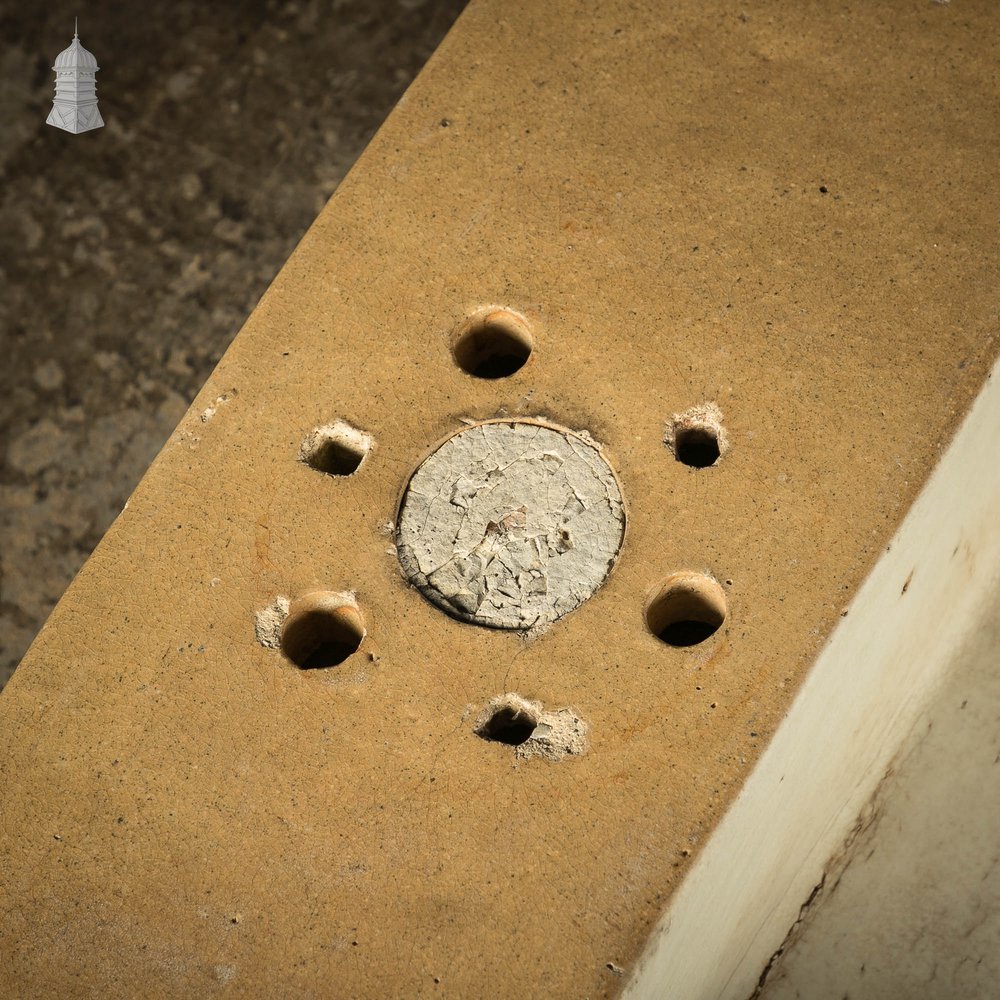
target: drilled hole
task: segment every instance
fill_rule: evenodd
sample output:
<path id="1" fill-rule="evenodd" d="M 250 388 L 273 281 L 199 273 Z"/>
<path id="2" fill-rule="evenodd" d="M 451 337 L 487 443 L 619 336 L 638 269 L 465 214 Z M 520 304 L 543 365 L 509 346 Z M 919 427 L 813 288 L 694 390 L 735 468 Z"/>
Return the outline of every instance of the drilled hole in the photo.
<path id="1" fill-rule="evenodd" d="M 357 607 L 344 601 L 344 595 L 324 592 L 306 595 L 291 604 L 280 635 L 280 646 L 284 654 L 299 667 L 305 669 L 326 668 L 338 665 L 358 650 L 365 635 L 365 629 Z"/>
<path id="2" fill-rule="evenodd" d="M 485 715 L 479 723 L 475 731 L 483 739 L 512 746 L 520 746 L 530 738 L 538 723 L 539 712 L 533 705 L 517 695 L 508 695 L 493 701 L 488 707 Z"/>
<path id="3" fill-rule="evenodd" d="M 518 315 L 508 310 L 494 310 L 471 318 L 458 330 L 453 343 L 453 355 L 456 362 L 463 371 L 477 378 L 493 380 L 511 376 L 523 367 L 532 353 L 533 341 L 525 321 Z"/>
<path id="4" fill-rule="evenodd" d="M 343 442 L 335 441 L 329 441 L 324 444 L 313 457 L 309 464 L 315 469 L 332 475 L 345 476 L 350 475 L 358 469 L 364 457 L 364 453 Z"/>
<path id="5" fill-rule="evenodd" d="M 676 459 L 689 467 L 699 469 L 714 466 L 726 452 L 728 447 L 728 437 L 723 424 L 721 411 L 715 403 L 706 402 L 674 416 L 668 421 L 664 441 L 672 450 Z"/>
<path id="6" fill-rule="evenodd" d="M 690 573 L 678 573 L 670 577 L 661 585 L 657 594 L 649 603 L 646 610 L 646 620 L 649 630 L 664 643 L 676 647 L 687 647 L 699 644 L 714 634 L 726 619 L 727 605 L 723 590 L 716 581 L 702 574 Z"/>
<path id="7" fill-rule="evenodd" d="M 351 475 L 359 469 L 371 447 L 371 437 L 342 421 L 338 421 L 333 424 L 316 428 L 307 435 L 300 448 L 300 459 L 315 470 L 333 476 L 342 477 Z"/>
<path id="8" fill-rule="evenodd" d="M 693 427 L 685 429 L 680 429 L 675 434 L 675 453 L 678 460 L 686 465 L 698 468 L 704 468 L 713 465 L 720 456 L 720 450 L 717 432 L 713 428 L 703 427 Z"/>

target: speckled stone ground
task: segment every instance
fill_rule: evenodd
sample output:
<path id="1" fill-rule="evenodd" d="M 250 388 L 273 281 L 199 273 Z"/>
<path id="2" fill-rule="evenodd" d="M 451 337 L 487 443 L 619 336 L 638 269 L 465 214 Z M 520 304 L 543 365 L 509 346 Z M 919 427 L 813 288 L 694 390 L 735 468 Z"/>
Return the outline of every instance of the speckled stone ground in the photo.
<path id="1" fill-rule="evenodd" d="M 181 3 L 83 9 L 58 0 L 44 5 L 0 2 L 0 338 L 0 432 L 5 459 L 0 474 L 0 687 L 6 681 L 58 598 L 116 515 L 185 408 L 314 217 L 465 4 L 463 0 L 395 0 Z M 76 13 L 80 13 L 80 39 L 99 59 L 98 94 L 106 128 L 73 136 L 44 124 L 53 93 L 52 61 L 69 42 Z"/>

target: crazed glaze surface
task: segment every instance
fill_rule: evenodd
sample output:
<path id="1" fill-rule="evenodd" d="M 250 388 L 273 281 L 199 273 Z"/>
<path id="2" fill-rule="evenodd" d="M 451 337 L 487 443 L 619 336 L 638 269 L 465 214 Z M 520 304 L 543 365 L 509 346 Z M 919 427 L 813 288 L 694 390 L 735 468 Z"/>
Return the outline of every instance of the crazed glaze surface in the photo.
<path id="1" fill-rule="evenodd" d="M 398 553 L 405 576 L 430 600 L 466 622 L 499 628 L 530 629 L 549 624 L 586 601 L 608 577 L 626 532 L 623 500 L 612 470 L 596 446 L 573 432 L 528 421 L 499 421 L 480 424 L 453 435 L 419 466 L 407 488 L 399 514 Z"/>
<path id="2" fill-rule="evenodd" d="M 936 460 L 995 356 L 996 179 L 995 4 L 758 3 L 742 15 L 726 3 L 579 3 L 473 2 L 292 256 L 0 696 L 0 993 L 190 996 L 194 994 L 395 996 L 600 997 L 617 994 L 650 929 L 781 718 L 804 673 Z M 460 420 L 533 415 L 591 432 L 611 457 L 629 507 L 629 531 L 614 572 L 593 596 L 535 640 L 446 617 L 404 581 L 387 526 L 419 457 Z M 300 671 L 254 638 L 254 614 L 275 600 L 318 590 L 353 591 L 369 630 L 360 651 L 332 670 Z M 502 692 L 577 712 L 588 725 L 586 754 L 525 760 L 472 732 L 480 707 Z M 676 650 L 648 633 L 641 611 L 659 580 L 682 569 L 708 573 L 726 586 L 728 620 L 704 645 Z M 464 317 L 493 302 L 516 310 L 532 328 L 532 357 L 508 380 L 471 379 L 452 362 L 449 334 Z M 676 461 L 661 440 L 669 417 L 714 400 L 724 415 L 730 448 L 714 467 L 694 470 Z M 377 442 L 356 475 L 334 479 L 297 460 L 306 433 L 341 418 Z M 206 423 L 200 415 L 225 393 L 229 401 Z"/>

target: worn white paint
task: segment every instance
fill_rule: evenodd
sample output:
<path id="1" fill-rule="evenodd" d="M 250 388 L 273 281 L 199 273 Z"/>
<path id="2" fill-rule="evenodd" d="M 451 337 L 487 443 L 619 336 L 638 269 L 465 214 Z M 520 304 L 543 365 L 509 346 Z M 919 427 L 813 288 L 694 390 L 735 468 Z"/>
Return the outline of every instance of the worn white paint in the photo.
<path id="1" fill-rule="evenodd" d="M 788 714 L 746 784 L 704 848 L 653 935 L 623 994 L 630 1000 L 744 1000 L 752 993 L 762 972 L 899 751 L 946 672 L 955 650 L 979 624 L 1000 564 L 1000 392 L 994 371 L 946 453 L 813 667 Z"/>
<path id="2" fill-rule="evenodd" d="M 552 622 L 587 600 L 606 579 L 621 547 L 626 526 L 622 495 L 613 471 L 592 440 L 567 429 L 528 420 L 484 422 L 454 434 L 425 461 L 411 478 L 399 512 L 397 547 L 404 574 L 428 599 L 462 620 L 497 628 L 528 629 Z"/>

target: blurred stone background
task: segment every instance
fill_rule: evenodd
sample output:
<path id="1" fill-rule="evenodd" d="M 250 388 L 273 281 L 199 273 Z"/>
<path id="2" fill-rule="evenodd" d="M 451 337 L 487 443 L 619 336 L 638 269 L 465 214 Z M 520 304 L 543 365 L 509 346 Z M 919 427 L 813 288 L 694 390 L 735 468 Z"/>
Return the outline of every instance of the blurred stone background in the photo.
<path id="1" fill-rule="evenodd" d="M 460 12 L 466 0 L 240 0 L 80 4 L 0 0 L 0 454 L 0 687 L 5 683 L 56 601 L 114 518 L 204 380 L 313 219 Z M 98 97 L 106 128 L 74 136 L 45 124 L 54 91 L 53 59 L 72 40 L 74 15 L 80 15 L 80 40 L 99 60 Z"/>

